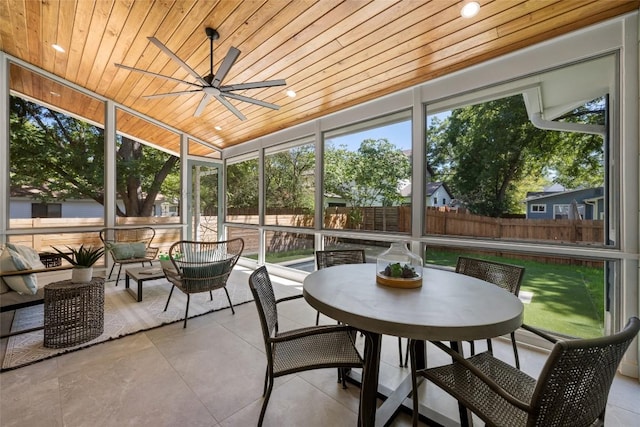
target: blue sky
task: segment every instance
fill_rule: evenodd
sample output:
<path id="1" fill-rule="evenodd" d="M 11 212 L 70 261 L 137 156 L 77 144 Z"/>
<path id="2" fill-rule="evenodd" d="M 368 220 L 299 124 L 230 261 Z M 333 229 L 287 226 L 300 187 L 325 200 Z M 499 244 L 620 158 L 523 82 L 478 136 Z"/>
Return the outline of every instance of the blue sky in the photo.
<path id="1" fill-rule="evenodd" d="M 386 139 L 397 147 L 403 150 L 411 149 L 411 120 L 393 124 L 337 137 L 331 138 L 331 141 L 337 146 L 345 144 L 350 151 L 354 151 L 358 149 L 362 141 L 368 139 Z M 429 124 L 431 117 L 436 117 L 443 119 L 451 114 L 449 111 L 426 117 Z"/>
<path id="2" fill-rule="evenodd" d="M 332 138 L 331 139 L 335 146 L 346 145 L 350 151 L 354 151 L 358 149 L 362 141 L 368 139 L 386 139 L 397 147 L 404 150 L 411 148 L 411 121 L 403 122 L 367 130 L 346 135 Z"/>

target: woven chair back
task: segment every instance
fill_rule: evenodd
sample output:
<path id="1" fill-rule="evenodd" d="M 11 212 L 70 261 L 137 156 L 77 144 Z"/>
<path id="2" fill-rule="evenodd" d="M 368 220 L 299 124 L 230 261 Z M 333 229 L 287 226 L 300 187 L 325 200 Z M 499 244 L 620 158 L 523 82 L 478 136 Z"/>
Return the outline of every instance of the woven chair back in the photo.
<path id="1" fill-rule="evenodd" d="M 269 340 L 276 335 L 278 328 L 278 317 L 275 296 L 270 278 L 267 271 L 266 267 L 261 266 L 250 275 L 249 282 L 250 288 L 257 306 L 266 347 L 269 354 L 270 350 Z"/>
<path id="2" fill-rule="evenodd" d="M 129 243 L 144 242 L 148 248 L 155 237 L 155 230 L 151 227 L 139 227 L 137 228 L 123 229 L 105 228 L 100 231 L 100 238 L 103 243 Z"/>
<path id="3" fill-rule="evenodd" d="M 349 264 L 366 263 L 365 252 L 363 249 L 347 249 L 343 250 L 336 250 L 316 251 L 316 260 L 318 270 L 337 265 Z"/>
<path id="4" fill-rule="evenodd" d="M 492 283 L 508 291 L 515 295 L 519 294 L 521 284 L 525 269 L 524 267 L 473 258 L 463 257 L 459 257 L 457 263 L 456 272 Z"/>
<path id="5" fill-rule="evenodd" d="M 591 425 L 605 410 L 609 391 L 617 369 L 625 352 L 640 330 L 640 320 L 633 316 L 622 331 L 613 335 L 592 339 L 583 339 L 557 342 L 540 375 L 531 402 L 533 412 L 527 425 L 546 426 L 580 426 Z"/>
<path id="6" fill-rule="evenodd" d="M 143 260 L 149 261 L 154 259 L 159 249 L 150 246 L 155 236 L 155 230 L 151 227 L 138 227 L 136 228 L 119 229 L 113 228 L 105 228 L 100 231 L 100 238 L 115 263 L 124 263 L 139 262 Z"/>
<path id="7" fill-rule="evenodd" d="M 225 286 L 228 278 L 242 253 L 244 246 L 243 238 L 231 239 L 231 240 L 211 242 L 189 241 L 180 241 L 173 244 L 169 250 L 169 256 L 180 276 L 171 277 L 167 274 L 167 278 L 181 288 L 186 293 L 196 293 L 218 289 Z"/>

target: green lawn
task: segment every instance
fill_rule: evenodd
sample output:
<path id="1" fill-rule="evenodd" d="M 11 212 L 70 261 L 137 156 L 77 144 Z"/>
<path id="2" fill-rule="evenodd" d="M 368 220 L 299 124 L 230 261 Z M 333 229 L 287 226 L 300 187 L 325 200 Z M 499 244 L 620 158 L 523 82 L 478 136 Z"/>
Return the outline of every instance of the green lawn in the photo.
<path id="1" fill-rule="evenodd" d="M 463 255 L 519 265 L 525 267 L 525 273 L 520 291 L 533 293 L 531 302 L 525 305 L 524 320 L 528 324 L 572 337 L 597 337 L 603 335 L 604 291 L 604 273 L 602 268 L 598 268 L 553 264 L 502 257 L 476 255 L 428 249 L 425 263 L 456 267 L 457 257 Z M 281 263 L 307 257 L 313 257 L 313 250 L 299 250 L 267 254 L 267 263 Z M 367 255 L 376 257 L 376 253 L 368 250 Z M 257 255 L 246 255 L 250 258 L 257 259 Z"/>
<path id="2" fill-rule="evenodd" d="M 526 323 L 545 329 L 574 337 L 595 337 L 603 335 L 604 289 L 604 273 L 602 268 L 552 264 L 501 257 L 470 255 L 474 257 L 520 265 L 526 268 L 521 290 L 532 292 L 533 296 L 530 304 L 525 304 L 524 319 Z M 450 266 L 455 266 L 459 253 L 432 250 L 428 249 L 426 263 Z"/>

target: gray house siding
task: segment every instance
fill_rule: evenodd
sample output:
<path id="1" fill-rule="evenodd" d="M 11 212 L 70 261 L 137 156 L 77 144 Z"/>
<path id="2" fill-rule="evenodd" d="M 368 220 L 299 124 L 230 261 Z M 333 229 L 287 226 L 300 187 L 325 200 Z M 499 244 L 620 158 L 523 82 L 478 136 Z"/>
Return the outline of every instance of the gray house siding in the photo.
<path id="1" fill-rule="evenodd" d="M 603 187 L 598 187 L 586 189 L 549 193 L 541 192 L 529 192 L 525 201 L 527 206 L 526 213 L 527 218 L 532 219 L 556 219 L 571 218 L 575 215 L 571 206 L 574 201 L 577 206 L 581 219 L 591 220 L 596 219 L 602 219 L 604 212 L 604 194 Z"/>

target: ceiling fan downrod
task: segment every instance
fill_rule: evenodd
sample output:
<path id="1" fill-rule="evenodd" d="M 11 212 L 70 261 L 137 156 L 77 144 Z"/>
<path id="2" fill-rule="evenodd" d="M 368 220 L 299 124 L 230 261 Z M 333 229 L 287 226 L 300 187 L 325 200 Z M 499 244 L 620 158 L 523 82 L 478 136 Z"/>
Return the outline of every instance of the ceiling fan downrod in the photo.
<path id="1" fill-rule="evenodd" d="M 213 42 L 219 38 L 219 33 L 214 29 L 210 27 L 206 27 L 205 30 L 206 34 L 210 41 L 210 74 L 205 79 L 210 85 L 213 80 L 214 76 L 213 69 Z"/>

